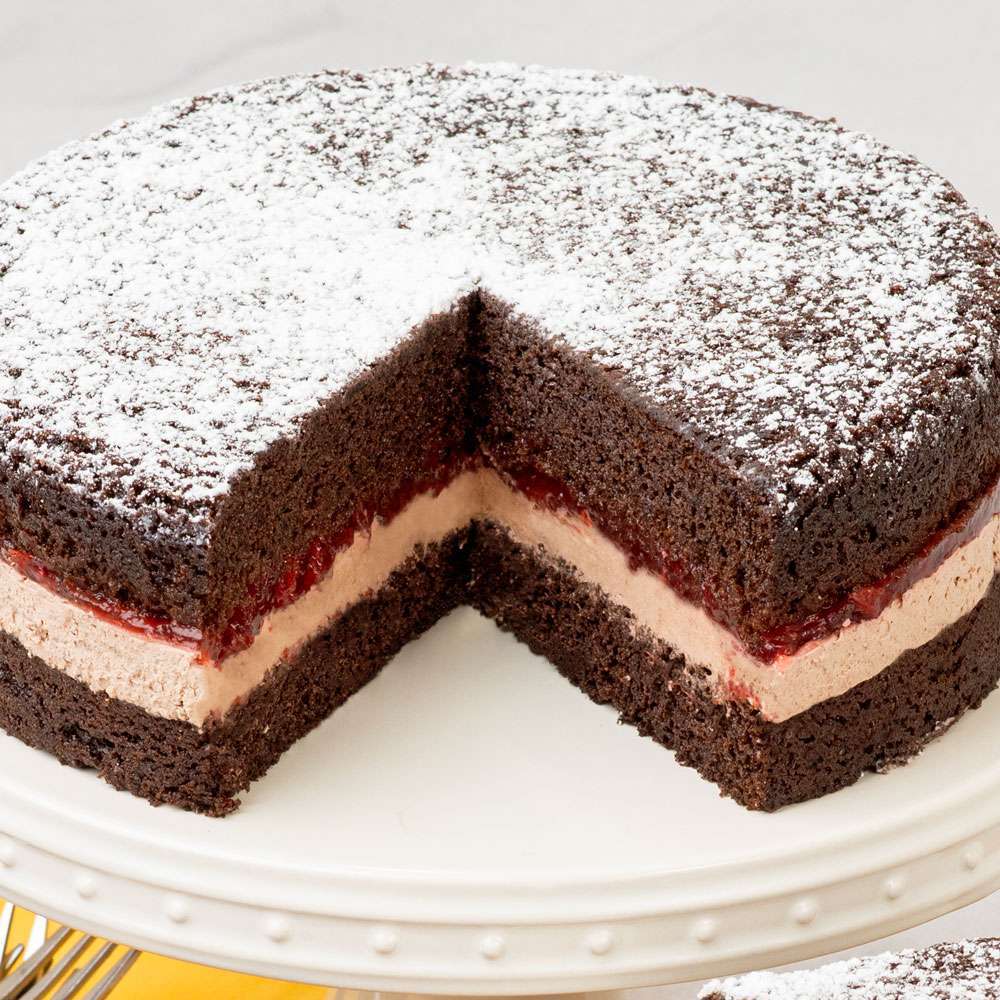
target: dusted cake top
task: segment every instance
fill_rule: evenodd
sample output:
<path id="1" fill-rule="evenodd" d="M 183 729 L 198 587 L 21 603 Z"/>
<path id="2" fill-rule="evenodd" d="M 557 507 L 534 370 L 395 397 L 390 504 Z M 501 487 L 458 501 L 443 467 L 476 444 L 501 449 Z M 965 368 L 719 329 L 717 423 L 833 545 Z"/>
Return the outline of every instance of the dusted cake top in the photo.
<path id="1" fill-rule="evenodd" d="M 762 972 L 707 984 L 698 996 L 707 1000 L 863 1000 L 992 1000 L 1000 995 L 1000 938 L 985 938 L 980 940 L 937 945 L 927 949 L 906 951 L 850 960 L 811 970 L 780 974 Z"/>
<path id="2" fill-rule="evenodd" d="M 978 396 L 996 392 L 1000 259 L 997 238 L 940 176 L 862 134 L 750 101 L 640 79 L 507 66 L 454 69 L 430 66 L 359 74 L 336 72 L 260 82 L 168 106 L 46 156 L 0 187 L 0 420 L 5 462 L 24 462 L 138 518 L 145 528 L 204 538 L 226 485 L 274 440 L 293 433 L 302 417 L 403 340 L 414 325 L 479 287 L 511 303 L 520 315 L 613 370 L 668 421 L 736 466 L 787 513 L 846 465 L 883 476 Z"/>

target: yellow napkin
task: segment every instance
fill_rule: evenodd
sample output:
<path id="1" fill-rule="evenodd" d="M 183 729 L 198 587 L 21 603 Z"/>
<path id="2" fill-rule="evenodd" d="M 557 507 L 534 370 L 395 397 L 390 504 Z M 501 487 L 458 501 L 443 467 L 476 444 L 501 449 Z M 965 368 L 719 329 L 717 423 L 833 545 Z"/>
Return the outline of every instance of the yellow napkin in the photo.
<path id="1" fill-rule="evenodd" d="M 213 1000 L 320 1000 L 328 994 L 326 989 L 264 979 L 207 968 L 153 955 L 144 954 L 113 993 L 111 1000 L 164 1000 L 182 997 L 196 999 L 204 997 Z"/>

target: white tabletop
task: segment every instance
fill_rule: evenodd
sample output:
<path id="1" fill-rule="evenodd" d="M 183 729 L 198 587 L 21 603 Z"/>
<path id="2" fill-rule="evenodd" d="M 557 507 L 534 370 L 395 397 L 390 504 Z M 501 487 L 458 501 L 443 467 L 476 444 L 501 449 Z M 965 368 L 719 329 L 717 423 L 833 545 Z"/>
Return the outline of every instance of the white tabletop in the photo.
<path id="1" fill-rule="evenodd" d="M 428 61 L 505 60 L 575 66 L 642 74 L 758 97 L 869 131 L 940 169 L 989 219 L 1000 221 L 1000 6 L 987 0 L 869 2 L 858 0 L 821 4 L 756 0 L 740 4 L 709 0 L 608 0 L 507 2 L 426 0 L 416 3 L 361 0 L 354 4 L 324 0 L 105 0 L 101 3 L 25 0 L 0 5 L 0 177 L 51 147 L 167 99 L 254 77 L 326 67 L 355 67 Z M 921 945 L 944 939 L 1000 933 L 1000 898 L 994 898 L 860 951 Z M 678 1000 L 694 995 L 690 986 L 633 992 L 651 1000 Z"/>

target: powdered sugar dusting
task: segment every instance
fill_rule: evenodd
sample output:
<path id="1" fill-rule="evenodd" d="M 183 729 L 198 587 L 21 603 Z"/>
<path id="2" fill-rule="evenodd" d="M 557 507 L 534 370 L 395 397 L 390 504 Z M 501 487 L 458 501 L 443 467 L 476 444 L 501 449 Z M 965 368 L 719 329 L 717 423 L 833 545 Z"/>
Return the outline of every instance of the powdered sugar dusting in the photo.
<path id="1" fill-rule="evenodd" d="M 936 429 L 926 396 L 969 372 L 983 387 L 995 380 L 997 241 L 940 177 L 863 135 L 751 103 L 632 78 L 497 66 L 456 70 L 434 67 L 272 80 L 169 106 L 49 155 L 0 187 L 0 448 L 48 474 L 71 477 L 79 490 L 142 517 L 148 529 L 205 535 L 228 484 L 277 438 L 294 433 L 300 419 L 396 346 L 416 324 L 480 286 L 507 300 L 542 330 L 616 370 L 670 420 L 762 483 L 776 503 L 789 508 L 815 487 L 832 452 L 875 465 L 887 456 L 872 428 L 914 406 L 914 417 L 893 449 L 902 451 Z"/>
<path id="2" fill-rule="evenodd" d="M 698 997 L 721 997 L 725 1000 L 881 1000 L 994 1000 L 1000 996 L 1000 938 L 940 945 L 920 951 L 913 950 L 845 961 L 816 969 L 783 974 L 757 973 L 707 984 Z"/>

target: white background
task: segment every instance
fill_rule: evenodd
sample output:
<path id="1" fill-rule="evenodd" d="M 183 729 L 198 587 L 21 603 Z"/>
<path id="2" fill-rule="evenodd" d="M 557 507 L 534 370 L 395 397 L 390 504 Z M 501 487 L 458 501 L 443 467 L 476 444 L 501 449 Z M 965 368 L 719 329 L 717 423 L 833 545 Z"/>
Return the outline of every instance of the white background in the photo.
<path id="1" fill-rule="evenodd" d="M 77 0 L 0 0 L 0 176 L 5 176 L 50 147 L 166 100 L 254 77 L 328 67 L 355 67 L 428 61 L 509 60 L 638 73 L 758 97 L 869 131 L 940 169 L 993 222 L 1000 220 L 1000 4 L 979 0 L 814 3 L 622 0 L 509 3 L 435 0 L 420 3 L 314 0 Z M 893 947 L 1000 932 L 1000 899 L 995 898 L 884 942 Z M 692 997 L 691 986 L 635 992 L 646 1000 Z"/>

